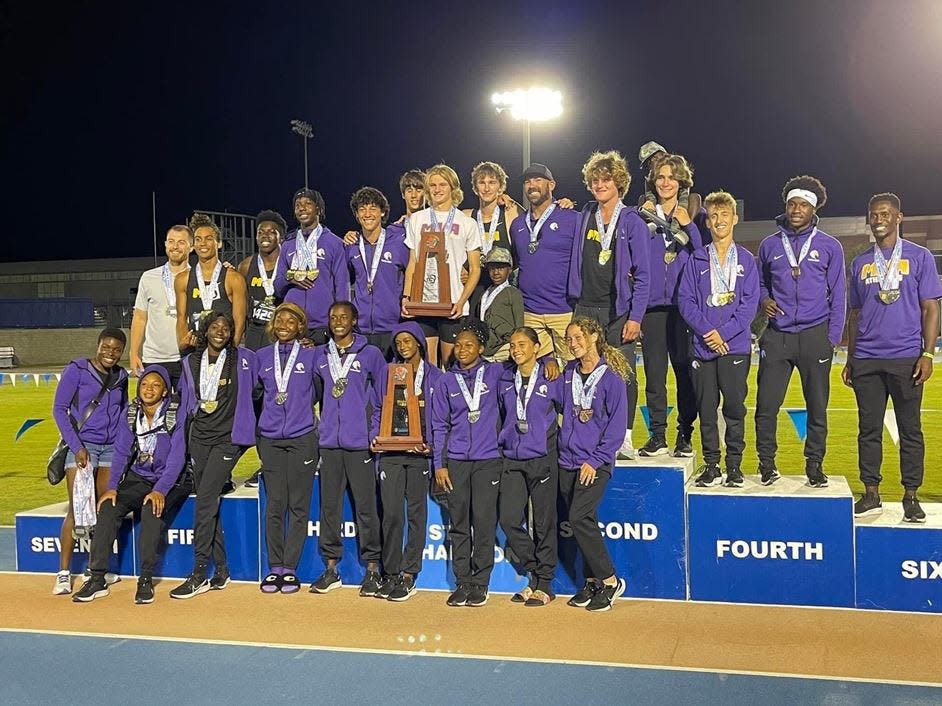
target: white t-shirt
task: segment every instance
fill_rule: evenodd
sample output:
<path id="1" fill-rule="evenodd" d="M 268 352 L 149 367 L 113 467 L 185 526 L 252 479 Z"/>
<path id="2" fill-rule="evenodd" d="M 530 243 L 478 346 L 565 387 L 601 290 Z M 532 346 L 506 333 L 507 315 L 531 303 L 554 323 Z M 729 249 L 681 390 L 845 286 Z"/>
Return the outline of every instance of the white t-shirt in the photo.
<path id="1" fill-rule="evenodd" d="M 148 363 L 161 363 L 178 361 L 180 357 L 176 336 L 176 301 L 169 302 L 162 278 L 163 266 L 144 271 L 140 279 L 134 308 L 147 313 L 147 319 L 142 354 L 142 361 Z"/>
<path id="2" fill-rule="evenodd" d="M 450 275 L 451 299 L 453 303 L 457 302 L 463 289 L 460 278 L 460 272 L 467 259 L 467 253 L 482 249 L 482 237 L 476 220 L 464 214 L 459 208 L 456 212 L 452 225 L 451 232 L 446 234 L 445 253 Z M 412 214 L 409 218 L 405 244 L 418 255 L 418 251 L 422 233 L 431 230 L 431 207 Z M 438 294 L 438 268 L 435 260 L 431 257 L 426 266 L 423 294 L 423 301 L 436 301 Z M 443 228 L 450 212 L 435 211 L 439 230 Z M 463 314 L 469 314 L 469 308 L 466 302 Z"/>

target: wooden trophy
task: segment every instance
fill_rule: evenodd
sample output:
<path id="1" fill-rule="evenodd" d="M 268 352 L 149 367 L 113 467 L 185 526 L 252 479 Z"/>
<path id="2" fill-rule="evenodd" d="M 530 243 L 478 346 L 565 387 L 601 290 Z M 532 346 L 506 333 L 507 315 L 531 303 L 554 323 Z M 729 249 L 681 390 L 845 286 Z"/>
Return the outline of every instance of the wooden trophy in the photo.
<path id="1" fill-rule="evenodd" d="M 445 242 L 445 235 L 443 231 L 427 231 L 422 234 L 418 250 L 409 299 L 405 306 L 407 313 L 414 316 L 428 316 L 445 317 L 450 316 L 452 308 L 450 269 L 446 261 Z M 437 266 L 437 298 L 429 299 L 425 294 L 424 290 L 427 273 L 427 266 L 429 258 L 434 258 Z"/>
<path id="2" fill-rule="evenodd" d="M 387 389 L 383 400 L 379 434 L 374 445 L 377 451 L 403 451 L 423 446 L 424 442 L 419 403 L 414 391 L 414 374 L 411 366 L 403 363 L 393 363 L 388 366 Z"/>

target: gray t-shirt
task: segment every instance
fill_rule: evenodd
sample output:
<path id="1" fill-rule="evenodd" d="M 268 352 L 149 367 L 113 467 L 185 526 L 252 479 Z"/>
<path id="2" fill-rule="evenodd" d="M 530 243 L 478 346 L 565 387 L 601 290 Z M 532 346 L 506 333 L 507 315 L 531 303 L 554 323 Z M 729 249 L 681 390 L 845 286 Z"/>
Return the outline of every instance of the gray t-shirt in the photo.
<path id="1" fill-rule="evenodd" d="M 180 356 L 176 338 L 176 306 L 175 299 L 168 299 L 163 280 L 163 266 L 144 271 L 140 279 L 134 308 L 147 313 L 147 319 L 141 360 L 146 363 L 161 363 L 178 361 Z M 171 277 L 170 284 L 172 290 L 173 279 Z"/>

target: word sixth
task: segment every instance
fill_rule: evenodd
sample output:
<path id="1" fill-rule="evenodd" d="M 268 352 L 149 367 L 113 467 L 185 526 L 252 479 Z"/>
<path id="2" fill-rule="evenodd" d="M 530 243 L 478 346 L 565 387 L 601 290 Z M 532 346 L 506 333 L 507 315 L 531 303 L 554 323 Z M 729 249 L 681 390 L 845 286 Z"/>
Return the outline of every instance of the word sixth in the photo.
<path id="1" fill-rule="evenodd" d="M 822 561 L 824 557 L 824 550 L 823 543 L 817 542 L 755 540 L 750 541 L 719 539 L 716 542 L 716 558 L 723 558 L 730 554 L 733 558 L 742 559 L 750 558 L 755 559 Z"/>

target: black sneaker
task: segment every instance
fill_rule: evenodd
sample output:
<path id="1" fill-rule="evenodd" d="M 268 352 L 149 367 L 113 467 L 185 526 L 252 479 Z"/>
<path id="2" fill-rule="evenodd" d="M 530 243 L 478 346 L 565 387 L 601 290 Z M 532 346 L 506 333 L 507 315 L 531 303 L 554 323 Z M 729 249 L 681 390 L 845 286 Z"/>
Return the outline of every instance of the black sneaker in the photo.
<path id="1" fill-rule="evenodd" d="M 260 483 L 261 473 L 262 469 L 258 469 L 244 482 L 244 486 L 248 488 L 258 488 Z"/>
<path id="2" fill-rule="evenodd" d="M 367 571 L 360 588 L 359 593 L 360 597 L 375 597 L 383 582 L 381 575 L 377 572 L 373 571 Z"/>
<path id="3" fill-rule="evenodd" d="M 567 601 L 567 605 L 574 607 L 578 607 L 583 608 L 589 605 L 590 601 L 600 586 L 595 582 L 591 582 L 587 581 L 581 590 L 574 595 Z"/>
<path id="4" fill-rule="evenodd" d="M 469 594 L 467 599 L 465 605 L 472 607 L 480 607 L 486 605 L 488 598 L 488 590 L 486 586 L 484 586 L 473 584 L 470 588 Z"/>
<path id="5" fill-rule="evenodd" d="M 766 486 L 771 485 L 781 478 L 781 474 L 776 467 L 774 462 L 766 462 L 760 461 L 758 471 L 760 475 L 760 482 Z"/>
<path id="6" fill-rule="evenodd" d="M 673 457 L 680 457 L 689 458 L 694 456 L 694 451 L 690 441 L 689 435 L 679 434 L 678 435 L 673 453 Z"/>
<path id="7" fill-rule="evenodd" d="M 326 568 L 322 575 L 310 586 L 310 592 L 323 594 L 342 586 L 342 583 L 338 573 L 335 568 Z"/>
<path id="8" fill-rule="evenodd" d="M 586 609 L 592 612 L 602 612 L 610 610 L 614 601 L 622 595 L 623 595 L 626 589 L 626 581 L 622 578 L 617 578 L 616 584 L 611 586 L 602 584 L 593 596 Z"/>
<path id="9" fill-rule="evenodd" d="M 205 574 L 199 573 L 193 573 L 182 584 L 170 591 L 170 597 L 177 599 L 188 599 L 200 594 L 204 593 L 210 590 L 210 581 L 206 578 Z"/>
<path id="10" fill-rule="evenodd" d="M 72 597 L 73 602 L 90 602 L 96 599 L 108 596 L 110 591 L 103 576 L 96 577 L 92 576 L 89 580 L 85 582 L 79 590 Z"/>
<path id="11" fill-rule="evenodd" d="M 854 516 L 859 517 L 882 514 L 882 504 L 881 499 L 878 493 L 869 492 L 865 492 L 863 496 L 854 504 Z"/>
<path id="12" fill-rule="evenodd" d="M 905 495 L 903 499 L 904 517 L 904 522 L 913 523 L 923 523 L 927 520 L 925 513 L 922 509 L 918 500 L 915 496 L 909 497 Z"/>
<path id="13" fill-rule="evenodd" d="M 696 487 L 708 487 L 718 485 L 722 483 L 722 473 L 718 465 L 714 464 L 706 464 L 698 469 L 698 475 L 695 481 Z"/>
<path id="14" fill-rule="evenodd" d="M 209 583 L 211 590 L 224 590 L 229 584 L 231 579 L 229 571 L 227 566 L 220 566 L 215 569 L 214 574 Z"/>
<path id="15" fill-rule="evenodd" d="M 136 592 L 134 600 L 135 604 L 149 604 L 154 601 L 155 593 L 152 578 L 143 576 L 138 579 Z"/>
<path id="16" fill-rule="evenodd" d="M 806 475 L 808 479 L 808 485 L 817 488 L 823 488 L 828 486 L 828 476 L 823 472 L 821 462 L 813 461 L 806 461 Z"/>
<path id="17" fill-rule="evenodd" d="M 461 583 L 457 587 L 455 591 L 451 593 L 446 602 L 448 606 L 456 607 L 466 605 L 470 592 L 470 585 Z"/>
<path id="18" fill-rule="evenodd" d="M 388 600 L 396 602 L 404 602 L 416 594 L 415 578 L 411 576 L 400 576 L 388 596 Z"/>
<path id="19" fill-rule="evenodd" d="M 659 456 L 668 454 L 668 448 L 665 437 L 662 435 L 658 434 L 656 435 L 652 435 L 643 447 L 639 451 L 640 456 L 650 457 Z"/>
<path id="20" fill-rule="evenodd" d="M 738 488 L 743 486 L 744 482 L 744 477 L 740 467 L 727 468 L 725 484 L 726 487 L 733 487 Z"/>
<path id="21" fill-rule="evenodd" d="M 375 597 L 381 599 L 388 599 L 400 577 L 393 575 L 384 576 L 380 585 L 374 596 Z"/>

